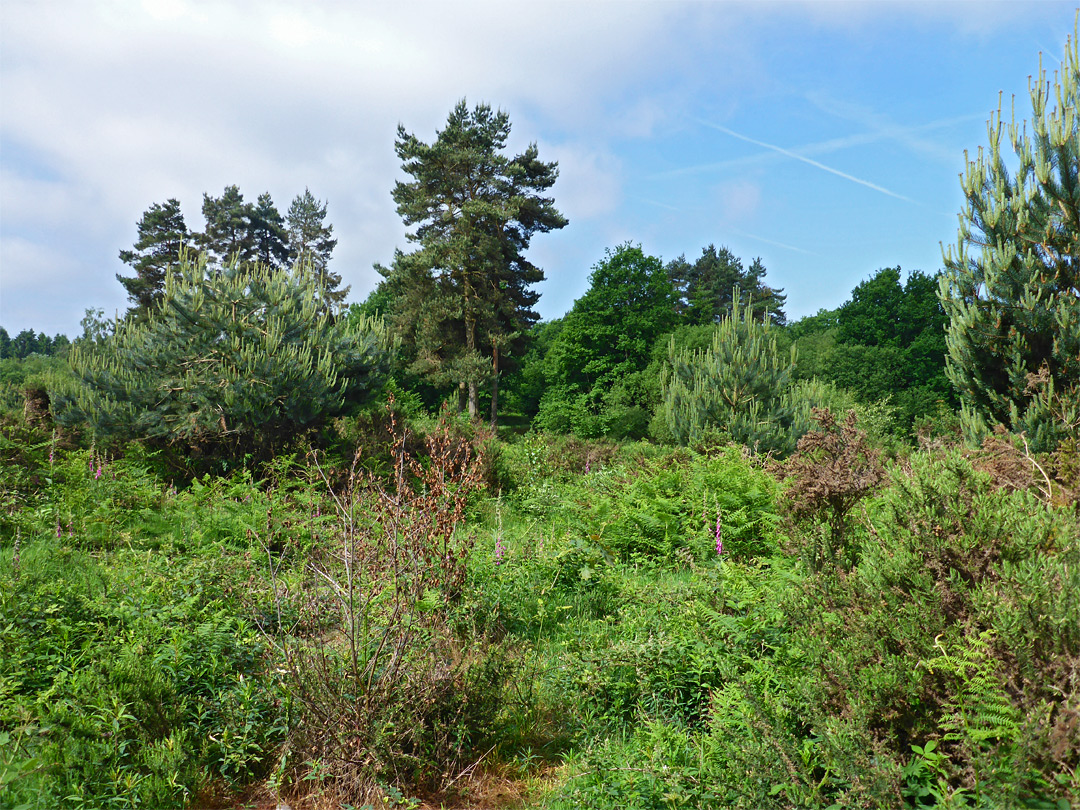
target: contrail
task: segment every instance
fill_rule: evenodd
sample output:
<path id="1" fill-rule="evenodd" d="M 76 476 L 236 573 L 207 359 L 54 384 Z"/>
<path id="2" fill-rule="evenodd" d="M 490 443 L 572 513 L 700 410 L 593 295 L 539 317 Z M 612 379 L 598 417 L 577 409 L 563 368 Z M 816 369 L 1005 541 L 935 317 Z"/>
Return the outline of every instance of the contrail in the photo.
<path id="1" fill-rule="evenodd" d="M 720 125 L 699 119 L 699 123 L 722 132 L 730 136 L 773 151 L 808 164 L 817 168 L 898 199 L 912 203 L 919 204 L 915 200 L 896 193 L 886 188 L 838 170 L 819 162 L 778 146 L 760 141 L 738 133 Z"/>
<path id="2" fill-rule="evenodd" d="M 813 256 L 819 256 L 822 255 L 811 251 L 791 245 L 773 240 L 764 238 L 753 234 L 733 229 L 728 229 L 731 233 L 795 252 Z"/>
<path id="3" fill-rule="evenodd" d="M 679 213 L 680 209 L 674 206 L 650 199 L 641 197 L 635 197 L 638 201 L 657 207 Z"/>

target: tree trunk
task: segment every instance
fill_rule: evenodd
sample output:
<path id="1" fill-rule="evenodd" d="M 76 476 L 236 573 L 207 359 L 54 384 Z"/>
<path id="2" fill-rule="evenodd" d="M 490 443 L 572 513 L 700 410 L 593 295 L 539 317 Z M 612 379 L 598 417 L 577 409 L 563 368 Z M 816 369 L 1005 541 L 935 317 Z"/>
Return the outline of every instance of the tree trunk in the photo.
<path id="1" fill-rule="evenodd" d="M 460 414 L 465 410 L 467 402 L 467 393 L 465 381 L 460 381 L 458 389 L 458 395 L 457 412 Z"/>
<path id="2" fill-rule="evenodd" d="M 498 394 L 499 368 L 499 349 L 497 344 L 493 346 L 492 361 L 491 402 L 491 425 L 493 429 L 497 426 Z"/>
<path id="3" fill-rule="evenodd" d="M 477 350 L 476 327 L 476 316 L 471 310 L 472 291 L 470 285 L 466 284 L 465 309 L 466 345 L 469 355 L 470 363 Z M 470 420 L 477 420 L 479 411 L 479 394 L 477 381 L 474 377 L 468 380 L 468 409 Z"/>
<path id="4" fill-rule="evenodd" d="M 476 380 L 470 380 L 468 386 L 468 409 L 470 420 L 474 421 L 478 418 L 479 408 L 479 387 Z"/>

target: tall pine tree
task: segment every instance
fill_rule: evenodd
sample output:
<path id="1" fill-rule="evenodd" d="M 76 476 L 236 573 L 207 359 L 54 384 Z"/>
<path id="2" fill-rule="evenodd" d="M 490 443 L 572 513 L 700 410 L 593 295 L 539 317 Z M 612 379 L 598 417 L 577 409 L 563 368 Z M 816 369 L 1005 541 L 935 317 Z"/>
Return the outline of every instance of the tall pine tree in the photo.
<path id="1" fill-rule="evenodd" d="M 118 273 L 116 277 L 125 289 L 132 304 L 129 314 L 141 318 L 146 316 L 161 299 L 167 270 L 177 265 L 184 250 L 192 245 L 192 237 L 189 233 L 177 200 L 171 197 L 165 204 L 153 203 L 137 223 L 138 238 L 131 250 L 120 250 L 119 258 L 134 269 L 135 275 L 127 278 Z"/>
<path id="2" fill-rule="evenodd" d="M 323 285 L 326 299 L 333 306 L 341 305 L 350 288 L 339 289 L 342 276 L 329 270 L 329 260 L 338 240 L 333 237 L 333 226 L 326 223 L 327 203 L 318 201 L 306 187 L 304 193 L 296 196 L 290 205 L 286 217 L 289 258 L 291 264 L 299 264 L 310 269 Z"/>
<path id="3" fill-rule="evenodd" d="M 209 259 L 221 266 L 232 262 L 249 263 L 257 259 L 258 249 L 254 219 L 255 207 L 250 203 L 246 203 L 237 185 L 227 186 L 221 196 L 217 197 L 204 193 L 202 211 L 206 224 L 205 231 L 197 236 L 197 242 L 201 250 L 207 253 Z"/>
<path id="4" fill-rule="evenodd" d="M 995 425 L 1026 432 L 1034 449 L 1048 449 L 1067 437 L 1080 437 L 1080 63 L 1075 32 L 1052 87 L 1043 69 L 1030 88 L 1033 115 L 1029 125 L 1010 124 L 1007 144 L 1015 155 L 1016 171 L 1010 173 L 1003 155 L 1003 121 L 1000 109 L 988 123 L 989 147 L 968 164 L 962 183 L 966 201 L 962 211 L 957 246 L 944 251 L 946 269 L 940 284 L 940 297 L 950 319 L 947 337 L 947 374 L 960 396 L 966 433 L 973 440 Z"/>
<path id="5" fill-rule="evenodd" d="M 269 193 L 265 192 L 257 198 L 257 202 L 250 210 L 250 220 L 251 234 L 256 259 L 265 266 L 279 268 L 286 266 L 289 257 L 288 236 L 285 226 L 285 221 L 273 202 Z"/>
<path id="6" fill-rule="evenodd" d="M 434 381 L 457 381 L 472 418 L 478 416 L 480 385 L 491 380 L 495 419 L 500 363 L 538 316 L 532 309 L 540 295 L 529 287 L 543 279 L 543 272 L 523 256 L 534 234 L 563 227 L 567 221 L 544 194 L 557 180 L 557 164 L 539 161 L 535 144 L 513 159 L 503 154 L 510 129 L 509 115 L 482 104 L 471 110 L 462 99 L 432 144 L 425 143 L 399 126 L 395 149 L 411 182 L 397 182 L 392 196 L 406 225 L 417 227 L 407 238 L 418 245 L 412 253 L 397 253 L 391 270 L 382 269 L 395 298 L 391 317 L 397 333 L 416 351 L 417 370 L 426 369 Z"/>

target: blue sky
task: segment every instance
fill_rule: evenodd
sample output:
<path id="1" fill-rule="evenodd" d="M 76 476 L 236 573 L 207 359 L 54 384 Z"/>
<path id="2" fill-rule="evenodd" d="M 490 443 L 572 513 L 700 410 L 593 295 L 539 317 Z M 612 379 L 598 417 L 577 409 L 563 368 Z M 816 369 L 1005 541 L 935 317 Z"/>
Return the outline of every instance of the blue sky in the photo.
<path id="1" fill-rule="evenodd" d="M 607 248 L 629 240 L 661 258 L 694 257 L 708 244 L 725 245 L 746 262 L 761 256 L 771 284 L 786 289 L 791 319 L 840 305 L 857 283 L 886 265 L 934 273 L 941 265 L 941 244 L 955 241 L 964 153 L 986 143 L 986 120 L 1003 92 L 1006 115 L 1014 93 L 1018 118 L 1028 116 L 1027 81 L 1040 64 L 1055 69 L 1076 20 L 1076 2 L 755 2 L 396 2 L 197 0 L 6 0 L 0 7 L 0 323 L 12 335 L 25 328 L 75 336 L 86 307 L 123 312 L 127 303 L 115 274 L 129 272 L 116 255 L 136 240 L 136 222 L 150 204 L 177 197 L 191 229 L 201 228 L 201 195 L 236 183 L 250 200 L 269 190 L 281 211 L 306 187 L 326 202 L 339 242 L 332 265 L 361 301 L 379 280 L 372 267 L 408 245 L 389 193 L 401 172 L 392 147 L 398 123 L 429 142 L 460 97 L 505 109 L 513 121 L 512 151 L 537 141 L 542 159 L 559 161 L 561 177 L 551 193 L 571 224 L 558 233 L 536 237 L 530 256 L 547 272 L 538 309 L 544 318 L 559 317 L 587 290 L 589 272 Z"/>

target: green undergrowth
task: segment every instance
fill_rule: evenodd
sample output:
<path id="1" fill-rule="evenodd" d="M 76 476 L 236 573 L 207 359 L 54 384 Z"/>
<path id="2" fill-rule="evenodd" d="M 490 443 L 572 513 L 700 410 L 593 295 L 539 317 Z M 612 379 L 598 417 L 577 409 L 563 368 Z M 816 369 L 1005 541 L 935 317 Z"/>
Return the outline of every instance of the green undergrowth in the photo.
<path id="1" fill-rule="evenodd" d="M 844 560 L 808 562 L 829 526 L 790 507 L 778 470 L 734 447 L 699 451 L 526 435 L 508 444 L 452 424 L 367 443 L 359 459 L 286 456 L 257 471 L 172 483 L 153 457 L 134 447 L 113 454 L 75 446 L 65 437 L 8 423 L 0 450 L 0 807 L 202 807 L 255 789 L 302 806 L 452 806 L 485 801 L 485 779 L 510 780 L 530 808 L 1030 807 L 1060 810 L 1080 803 L 1080 532 L 1076 507 L 991 477 L 975 455 L 943 450 L 901 457 L 845 517 Z"/>
<path id="2" fill-rule="evenodd" d="M 266 643 L 252 618 L 250 582 L 262 577 L 234 519 L 233 531 L 207 532 L 226 513 L 240 511 L 241 502 L 220 493 L 211 507 L 196 486 L 179 495 L 156 479 L 137 459 L 111 459 L 93 450 L 65 452 L 50 441 L 31 446 L 21 475 L 4 476 L 5 494 L 30 506 L 8 514 L 0 559 L 0 757 L 0 785 L 7 807 L 183 806 L 218 781 L 249 781 L 267 773 L 268 756 L 282 741 L 285 696 L 264 664 Z"/>

